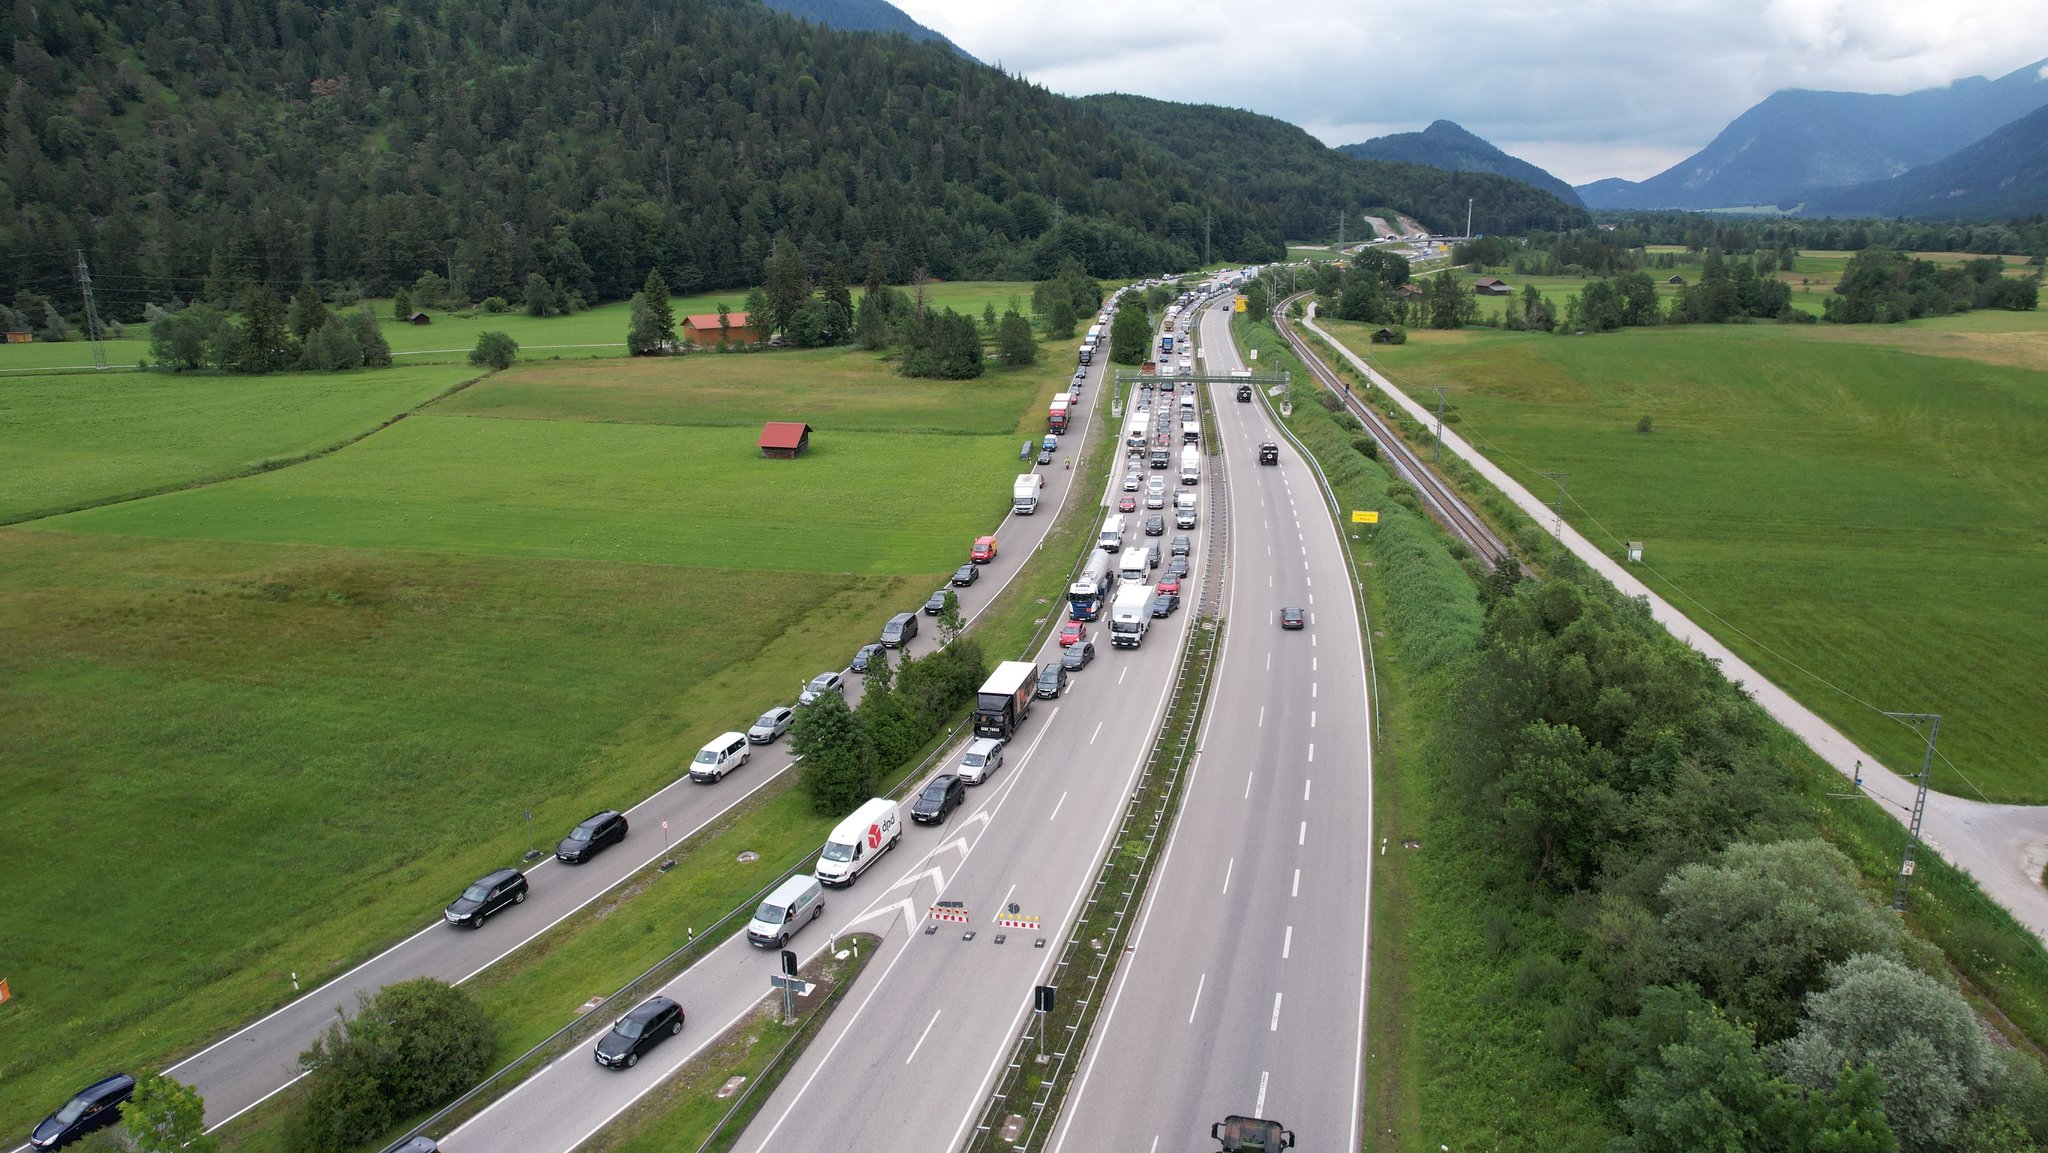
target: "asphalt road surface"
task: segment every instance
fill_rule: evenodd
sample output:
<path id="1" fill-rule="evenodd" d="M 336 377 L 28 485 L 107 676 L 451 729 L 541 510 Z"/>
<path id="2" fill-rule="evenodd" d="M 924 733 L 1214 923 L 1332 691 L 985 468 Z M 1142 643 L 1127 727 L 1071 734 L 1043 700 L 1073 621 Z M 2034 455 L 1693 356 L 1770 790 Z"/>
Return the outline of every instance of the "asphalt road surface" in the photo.
<path id="1" fill-rule="evenodd" d="M 679 781 L 626 810 L 632 828 L 627 840 L 582 866 L 567 866 L 547 856 L 528 868 L 531 890 L 527 901 L 497 913 L 481 930 L 458 930 L 442 923 L 439 909 L 421 910 L 423 927 L 414 934 L 165 1071 L 203 1094 L 208 1128 L 216 1128 L 279 1092 L 299 1076 L 296 1059 L 332 1020 L 337 1009 L 354 1011 L 360 994 L 372 993 L 389 983 L 430 975 L 455 984 L 471 978 L 664 855 L 661 830 L 664 819 L 679 842 L 788 769 L 791 763 L 784 741 L 753 749 L 751 762 L 715 785 L 694 785 L 685 774 L 694 748 L 677 750 Z M 1019 462 L 1018 472 L 1031 468 L 1048 478 L 1038 513 L 1028 517 L 1005 516 L 997 530 L 1000 554 L 974 585 L 956 590 L 963 615 L 972 620 L 992 601 L 1041 543 L 1068 498 L 1074 474 L 1058 466 L 1040 467 Z M 1095 422 L 1105 364 L 1091 367 L 1080 413 L 1065 439 L 1085 435 Z M 925 628 L 909 648 L 914 655 L 926 652 L 938 641 L 927 617 Z M 819 653 L 818 669 L 843 668 L 851 653 Z M 847 675 L 848 701 L 858 701 L 860 677 Z M 731 728 L 744 731 L 753 721 L 753 715 L 731 717 Z M 970 540 L 960 541 L 960 560 L 966 562 Z"/>
<path id="2" fill-rule="evenodd" d="M 1358 1149 L 1371 854 L 1371 721 L 1360 626 L 1338 535 L 1312 470 L 1272 428 L 1262 405 L 1234 403 L 1219 385 L 1215 413 L 1229 467 L 1232 557 L 1224 642 L 1180 817 L 1145 903 L 1133 949 L 1121 966 L 1049 1149 L 1147 1151 L 1207 1148 L 1209 1124 L 1235 1113 L 1276 1119 L 1295 1132 L 1299 1149 Z M 1239 367 L 1223 311 L 1204 310 L 1204 347 L 1214 374 Z M 1281 606 L 1306 607 L 1309 625 L 1297 633 L 1276 626 Z M 1284 445 L 1278 467 L 1256 465 L 1258 443 L 1269 438 Z"/>

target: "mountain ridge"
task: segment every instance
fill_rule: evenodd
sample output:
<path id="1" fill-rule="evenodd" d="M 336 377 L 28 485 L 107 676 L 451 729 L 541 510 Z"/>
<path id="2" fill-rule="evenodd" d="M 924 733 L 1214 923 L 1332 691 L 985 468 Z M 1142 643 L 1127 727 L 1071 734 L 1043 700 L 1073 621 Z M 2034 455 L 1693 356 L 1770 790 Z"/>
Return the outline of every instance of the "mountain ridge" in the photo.
<path id="1" fill-rule="evenodd" d="M 1570 184 L 1539 167 L 1506 152 L 1454 122 L 1438 118 L 1421 131 L 1380 136 L 1359 143 L 1336 146 L 1336 151 L 1356 157 L 1409 163 L 1455 171 L 1488 173 L 1512 179 L 1550 193 L 1569 206 L 1584 207 L 1582 199 Z"/>
<path id="2" fill-rule="evenodd" d="M 1956 152 L 1886 180 L 1819 192 L 1793 207 L 1800 215 L 1970 218 L 2024 216 L 2048 210 L 2048 104 Z"/>

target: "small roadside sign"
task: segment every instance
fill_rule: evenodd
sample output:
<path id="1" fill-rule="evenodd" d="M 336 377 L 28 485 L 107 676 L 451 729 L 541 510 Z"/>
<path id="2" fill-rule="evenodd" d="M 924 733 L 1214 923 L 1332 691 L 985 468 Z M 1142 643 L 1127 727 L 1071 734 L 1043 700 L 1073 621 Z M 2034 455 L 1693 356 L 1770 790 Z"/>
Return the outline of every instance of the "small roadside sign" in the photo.
<path id="1" fill-rule="evenodd" d="M 1379 513 L 1375 510 L 1354 510 L 1351 515 L 1353 523 L 1377 524 L 1379 520 Z"/>
<path id="2" fill-rule="evenodd" d="M 0 979 L 0 1003 L 4 1003 L 11 999 L 11 991 L 6 979 Z"/>
<path id="3" fill-rule="evenodd" d="M 661 827 L 665 834 L 669 829 L 669 823 L 667 819 L 663 819 L 661 822 Z"/>

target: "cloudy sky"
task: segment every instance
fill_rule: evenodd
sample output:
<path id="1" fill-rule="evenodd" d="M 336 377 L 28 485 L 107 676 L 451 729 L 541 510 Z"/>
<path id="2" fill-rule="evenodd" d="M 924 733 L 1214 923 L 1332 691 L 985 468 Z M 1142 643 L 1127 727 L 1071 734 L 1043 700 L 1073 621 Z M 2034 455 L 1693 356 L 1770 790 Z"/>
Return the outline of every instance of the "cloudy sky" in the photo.
<path id="1" fill-rule="evenodd" d="M 1389 0 L 1296 0 L 1279 4 L 1206 0 L 893 0 L 896 6 L 983 60 L 1069 96 L 1115 91 L 1179 101 L 1226 104 L 1289 120 L 1334 146 L 1448 119 L 1575 184 L 1613 175 L 1641 180 L 1704 147 L 1731 120 L 1776 89 L 1794 87 L 1897 94 L 1973 75 L 2000 76 L 2048 56 L 2048 4 L 2038 0 L 1515 0 L 1394 3 Z"/>

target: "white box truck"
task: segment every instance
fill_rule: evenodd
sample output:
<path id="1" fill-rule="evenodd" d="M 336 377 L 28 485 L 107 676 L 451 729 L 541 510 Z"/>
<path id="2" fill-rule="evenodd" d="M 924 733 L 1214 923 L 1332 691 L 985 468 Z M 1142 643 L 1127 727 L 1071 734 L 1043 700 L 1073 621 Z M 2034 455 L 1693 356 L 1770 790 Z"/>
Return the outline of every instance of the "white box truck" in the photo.
<path id="1" fill-rule="evenodd" d="M 1017 515 L 1030 515 L 1036 512 L 1045 481 L 1042 475 L 1034 473 L 1018 475 L 1013 486 L 1013 512 Z"/>
<path id="2" fill-rule="evenodd" d="M 1111 604 L 1111 643 L 1115 648 L 1138 648 L 1149 626 L 1152 589 L 1147 585 L 1135 582 L 1120 585 Z"/>
<path id="3" fill-rule="evenodd" d="M 885 798 L 875 798 L 866 802 L 834 828 L 817 863 L 816 876 L 827 887 L 841 887 L 849 885 L 885 852 L 896 845 L 901 835 L 901 823 L 895 802 Z"/>
<path id="4" fill-rule="evenodd" d="M 1182 450 L 1179 476 L 1181 485 L 1193 485 L 1199 482 L 1201 469 L 1199 448 L 1193 445 L 1187 445 Z"/>

